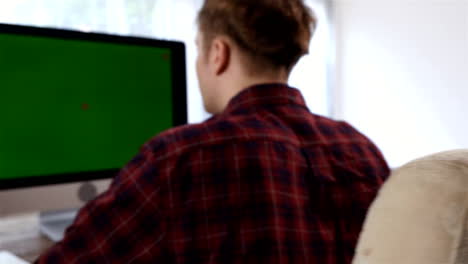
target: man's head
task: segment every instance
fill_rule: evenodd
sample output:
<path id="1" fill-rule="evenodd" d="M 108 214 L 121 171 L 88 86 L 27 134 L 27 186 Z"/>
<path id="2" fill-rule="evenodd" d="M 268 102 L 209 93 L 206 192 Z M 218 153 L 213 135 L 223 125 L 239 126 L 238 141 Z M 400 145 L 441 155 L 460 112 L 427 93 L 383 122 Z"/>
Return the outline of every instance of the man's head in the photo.
<path id="1" fill-rule="evenodd" d="M 316 26 L 316 20 L 311 10 L 300 0 L 206 0 L 198 16 L 199 32 L 197 39 L 198 49 L 197 72 L 206 110 L 212 113 L 218 113 L 222 111 L 230 98 L 246 86 L 264 82 L 287 82 L 290 71 L 300 58 L 307 53 L 311 37 Z"/>

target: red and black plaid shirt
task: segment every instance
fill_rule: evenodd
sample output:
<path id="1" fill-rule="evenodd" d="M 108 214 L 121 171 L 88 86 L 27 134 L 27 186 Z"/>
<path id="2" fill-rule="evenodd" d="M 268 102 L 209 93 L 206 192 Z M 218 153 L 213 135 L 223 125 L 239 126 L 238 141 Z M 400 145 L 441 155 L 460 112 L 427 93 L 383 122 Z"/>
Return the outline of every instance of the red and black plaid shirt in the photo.
<path id="1" fill-rule="evenodd" d="M 117 176 L 108 191 L 81 210 L 72 227 L 67 230 L 64 240 L 53 247 L 39 259 L 39 263 L 212 263 L 293 263 L 342 264 L 350 263 L 367 210 L 389 173 L 388 167 L 377 147 L 347 123 L 334 121 L 310 113 L 299 91 L 282 84 L 253 86 L 234 97 L 224 112 L 201 124 L 179 127 L 161 134 L 143 146 L 140 153 Z"/>

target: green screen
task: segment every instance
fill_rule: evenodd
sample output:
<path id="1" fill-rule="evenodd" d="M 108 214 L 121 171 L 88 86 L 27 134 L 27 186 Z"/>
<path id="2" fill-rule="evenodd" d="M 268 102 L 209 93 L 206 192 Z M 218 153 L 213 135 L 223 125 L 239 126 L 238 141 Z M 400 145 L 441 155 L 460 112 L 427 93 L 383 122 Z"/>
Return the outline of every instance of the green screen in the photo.
<path id="1" fill-rule="evenodd" d="M 16 179 L 25 177 L 82 172 L 120 168 L 137 153 L 142 144 L 157 133 L 172 126 L 171 54 L 169 49 L 144 46 L 75 40 L 69 40 L 7 34 L 0 34 L 0 179 Z"/>

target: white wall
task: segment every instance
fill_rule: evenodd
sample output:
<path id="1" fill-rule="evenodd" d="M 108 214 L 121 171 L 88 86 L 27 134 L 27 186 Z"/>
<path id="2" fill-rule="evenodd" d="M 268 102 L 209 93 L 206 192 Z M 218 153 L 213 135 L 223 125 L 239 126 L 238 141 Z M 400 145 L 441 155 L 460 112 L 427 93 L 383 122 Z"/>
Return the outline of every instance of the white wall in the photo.
<path id="1" fill-rule="evenodd" d="M 309 54 L 303 57 L 294 68 L 289 79 L 289 85 L 294 87 L 300 90 L 310 110 L 317 114 L 331 116 L 330 101 L 330 95 L 329 86 L 331 85 L 328 78 L 330 73 L 328 71 L 327 64 L 331 58 L 333 50 L 331 34 L 330 20 L 328 6 L 325 0 L 305 0 L 306 4 L 313 10 L 318 20 L 318 25 L 310 44 L 309 50 Z"/>
<path id="2" fill-rule="evenodd" d="M 339 118 L 347 120 L 375 141 L 384 153 L 391 166 L 398 166 L 420 156 L 449 149 L 468 148 L 468 0 L 333 0 L 337 34 L 337 80 L 335 110 Z"/>

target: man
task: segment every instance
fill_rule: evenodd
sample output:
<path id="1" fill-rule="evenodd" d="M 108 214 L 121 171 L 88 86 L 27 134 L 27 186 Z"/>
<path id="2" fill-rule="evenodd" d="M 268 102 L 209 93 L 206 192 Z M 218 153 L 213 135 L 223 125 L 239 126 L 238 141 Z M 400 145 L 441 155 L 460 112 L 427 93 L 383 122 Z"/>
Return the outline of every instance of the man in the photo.
<path id="1" fill-rule="evenodd" d="M 346 123 L 338 122 L 310 113 L 299 91 L 287 86 L 289 73 L 301 56 L 307 53 L 316 20 L 302 0 L 206 0 L 199 16 L 197 72 L 205 106 L 215 116 L 204 123 L 176 128 L 161 134 L 143 146 L 140 152 L 118 175 L 107 192 L 84 207 L 63 240 L 42 256 L 38 263 L 308 263 L 350 263 L 366 212 L 377 191 L 389 173 L 389 169 L 380 152 L 369 140 Z"/>

